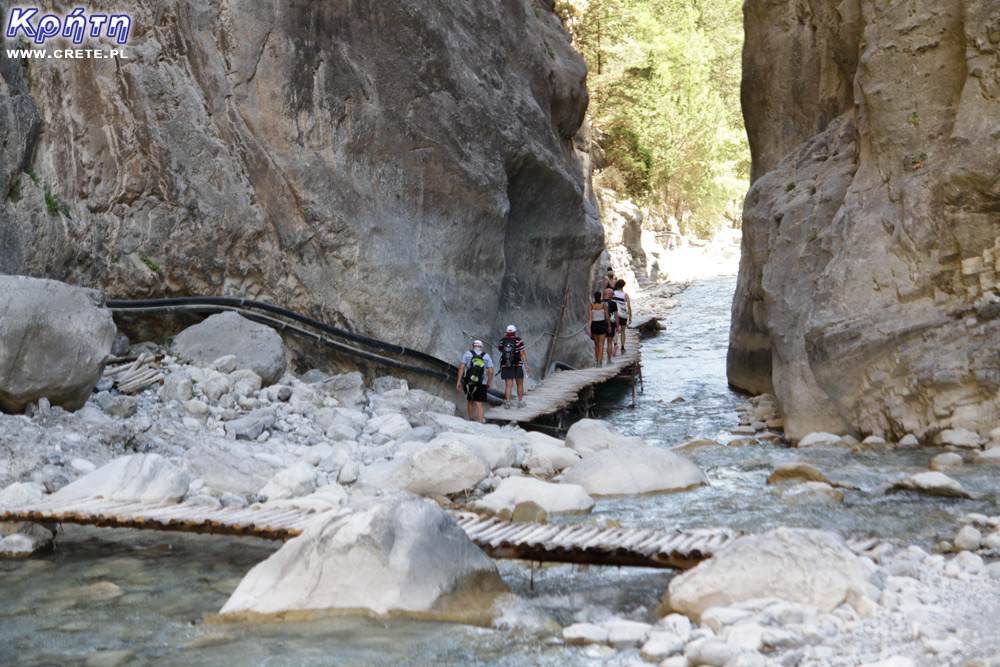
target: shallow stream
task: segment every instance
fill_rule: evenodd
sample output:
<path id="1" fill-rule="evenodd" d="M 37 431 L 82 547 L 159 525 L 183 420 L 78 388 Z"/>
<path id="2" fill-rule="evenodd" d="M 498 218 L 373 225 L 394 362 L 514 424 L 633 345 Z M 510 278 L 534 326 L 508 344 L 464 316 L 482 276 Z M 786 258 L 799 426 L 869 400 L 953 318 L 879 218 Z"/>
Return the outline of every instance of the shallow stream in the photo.
<path id="1" fill-rule="evenodd" d="M 578 621 L 599 621 L 615 616 L 653 622 L 656 606 L 672 575 L 666 571 L 558 566 L 533 569 L 523 563 L 500 562 L 501 573 L 519 597 L 493 629 L 420 621 L 333 618 L 308 622 L 218 624 L 209 621 L 247 571 L 277 548 L 277 544 L 250 539 L 211 537 L 68 526 L 52 555 L 24 561 L 0 561 L 0 664 L 41 665 L 98 664 L 227 665 L 312 665 L 627 664 L 638 652 L 614 652 L 604 647 L 570 648 L 558 645 L 559 626 Z M 761 445 L 704 448 L 686 453 L 707 472 L 712 485 L 687 493 L 601 500 L 595 512 L 630 526 L 716 527 L 755 532 L 780 524 L 829 528 L 846 535 L 870 535 L 929 547 L 941 536 L 955 533 L 957 516 L 972 510 L 995 514 L 996 479 L 985 469 L 967 465 L 953 475 L 969 489 L 986 495 L 982 500 L 964 501 L 881 494 L 881 488 L 888 482 L 925 468 L 935 450 L 851 453 L 841 449 L 803 450 Z M 667 447 L 696 436 L 726 442 L 737 422 L 736 407 L 746 399 L 727 388 L 725 358 L 734 277 L 701 280 L 678 297 L 681 303 L 665 321 L 666 329 L 645 341 L 643 351 L 645 388 L 637 408 L 606 410 L 604 415 L 625 433 L 640 435 L 653 444 Z M 860 488 L 847 493 L 842 506 L 789 506 L 763 481 L 775 464 L 792 460 L 810 461 L 834 479 Z M 603 405 L 624 406 L 630 399 L 622 388 L 606 390 L 597 396 Z"/>

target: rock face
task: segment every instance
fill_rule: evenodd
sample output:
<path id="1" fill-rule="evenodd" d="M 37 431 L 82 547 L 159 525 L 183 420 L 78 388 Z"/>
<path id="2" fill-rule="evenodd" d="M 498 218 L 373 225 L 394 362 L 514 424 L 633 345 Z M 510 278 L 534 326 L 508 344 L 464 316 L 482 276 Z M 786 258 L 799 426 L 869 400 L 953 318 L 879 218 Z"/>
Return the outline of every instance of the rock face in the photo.
<path id="1" fill-rule="evenodd" d="M 851 589 L 862 589 L 868 581 L 867 569 L 860 558 L 850 551 L 841 538 L 830 532 L 780 527 L 758 535 L 745 536 L 735 540 L 706 561 L 673 579 L 669 586 L 668 595 L 670 607 L 697 620 L 704 611 L 712 607 L 724 607 L 752 599 L 776 598 L 810 605 L 829 612 L 842 603 Z"/>
<path id="2" fill-rule="evenodd" d="M 172 345 L 172 351 L 180 357 L 200 366 L 207 366 L 221 357 L 231 355 L 235 356 L 236 369 L 248 369 L 260 376 L 265 387 L 278 381 L 286 369 L 285 349 L 280 335 L 273 328 L 249 320 L 234 312 L 226 312 L 212 315 L 202 322 L 186 329 L 178 334 Z"/>
<path id="3" fill-rule="evenodd" d="M 97 291 L 78 288 L 51 280 L 42 280 L 19 276 L 0 275 L 0 410 L 17 413 L 22 412 L 26 404 L 44 397 L 51 403 L 73 411 L 83 406 L 102 374 L 116 331 L 110 312 L 103 307 L 103 297 Z"/>
<path id="4" fill-rule="evenodd" d="M 221 615 L 242 613 L 273 614 L 299 611 L 336 609 L 351 612 L 367 612 L 383 615 L 392 612 L 417 612 L 445 618 L 480 621 L 488 616 L 497 595 L 508 591 L 494 564 L 440 508 L 411 495 L 397 492 L 380 499 L 356 504 L 350 512 L 328 519 L 292 540 L 265 561 L 252 568 L 220 611 Z"/>
<path id="5" fill-rule="evenodd" d="M 774 390 L 792 440 L 812 431 L 881 435 L 893 440 L 911 432 L 923 440 L 942 429 L 964 427 L 984 434 L 1000 418 L 1000 362 L 993 353 L 1000 342 L 996 212 L 1000 199 L 997 130 L 1000 125 L 1000 18 L 989 0 L 956 3 L 924 0 L 903 4 L 818 0 L 806 3 L 751 3 L 746 6 L 743 94 L 744 112 L 753 157 L 752 186 L 744 204 L 742 263 L 734 304 L 728 364 L 730 383 L 756 393 Z"/>
<path id="6" fill-rule="evenodd" d="M 530 341 L 555 325 L 567 281 L 570 303 L 582 303 L 604 243 L 589 179 L 589 156 L 573 148 L 588 103 L 584 61 L 574 50 L 551 0 L 484 0 L 475 2 L 315 3 L 304 0 L 213 0 L 203 3 L 140 1 L 129 4 L 132 27 L 125 59 L 30 62 L 0 60 L 0 209 L 0 272 L 59 277 L 125 297 L 222 293 L 268 300 L 358 332 L 451 358 L 469 343 L 462 329 L 486 339 L 513 321 Z M 575 364 L 587 358 L 587 338 L 559 339 L 555 357 Z M 583 309 L 567 307 L 562 331 L 581 328 Z M 532 364 L 541 367 L 547 348 L 542 343 L 527 350 Z M 114 48 L 103 39 L 93 39 L 83 47 Z M 68 211 L 48 210 L 45 194 Z M 31 168 L 39 183 L 21 173 Z"/>

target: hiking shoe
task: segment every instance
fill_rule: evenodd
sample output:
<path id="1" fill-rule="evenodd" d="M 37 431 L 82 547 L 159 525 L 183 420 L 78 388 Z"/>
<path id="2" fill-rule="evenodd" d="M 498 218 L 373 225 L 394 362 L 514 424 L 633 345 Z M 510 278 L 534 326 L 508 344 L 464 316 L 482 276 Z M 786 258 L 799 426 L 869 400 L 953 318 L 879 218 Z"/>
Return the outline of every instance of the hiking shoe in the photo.
<path id="1" fill-rule="evenodd" d="M 626 351 L 624 346 L 622 346 L 620 351 L 622 352 L 620 353 L 624 353 Z"/>
<path id="2" fill-rule="evenodd" d="M 506 409 L 510 409 L 511 407 L 510 403 L 509 402 L 505 402 L 504 404 L 504 408 Z"/>
<path id="3" fill-rule="evenodd" d="M 527 404 L 526 401 L 522 400 L 520 400 L 518 404 L 519 409 L 520 408 L 524 408 Z"/>

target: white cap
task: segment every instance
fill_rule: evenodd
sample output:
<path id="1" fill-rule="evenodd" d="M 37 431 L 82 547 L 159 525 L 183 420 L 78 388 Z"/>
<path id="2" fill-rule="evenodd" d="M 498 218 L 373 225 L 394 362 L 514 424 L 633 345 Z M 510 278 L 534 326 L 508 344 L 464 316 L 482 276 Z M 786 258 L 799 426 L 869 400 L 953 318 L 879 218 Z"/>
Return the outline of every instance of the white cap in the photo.
<path id="1" fill-rule="evenodd" d="M 517 331 L 516 327 L 512 324 L 508 325 L 506 329 L 507 333 L 514 333 Z"/>
<path id="2" fill-rule="evenodd" d="M 475 347 L 483 347 L 483 344 L 481 340 L 476 339 L 475 341 L 474 339 L 472 346 Z"/>

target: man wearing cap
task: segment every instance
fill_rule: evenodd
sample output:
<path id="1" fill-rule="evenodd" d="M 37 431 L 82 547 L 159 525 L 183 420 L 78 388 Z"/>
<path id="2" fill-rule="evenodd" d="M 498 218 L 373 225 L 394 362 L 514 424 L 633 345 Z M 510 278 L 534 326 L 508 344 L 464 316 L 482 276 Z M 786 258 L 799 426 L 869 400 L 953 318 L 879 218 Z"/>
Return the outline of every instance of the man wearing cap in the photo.
<path id="1" fill-rule="evenodd" d="M 501 354 L 501 377 L 505 382 L 505 408 L 509 408 L 513 382 L 517 381 L 518 407 L 525 407 L 523 384 L 524 375 L 529 372 L 524 343 L 522 339 L 516 335 L 518 329 L 513 325 L 507 325 L 506 334 L 497 347 Z"/>
<path id="2" fill-rule="evenodd" d="M 469 419 L 484 422 L 485 406 L 487 399 L 487 389 L 493 378 L 494 372 L 494 364 L 489 354 L 484 352 L 482 340 L 474 340 L 472 348 L 464 353 L 459 367 L 456 388 L 465 392 L 468 400 L 467 404 Z"/>

